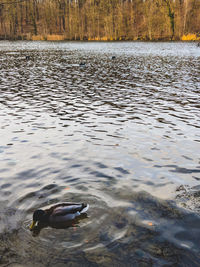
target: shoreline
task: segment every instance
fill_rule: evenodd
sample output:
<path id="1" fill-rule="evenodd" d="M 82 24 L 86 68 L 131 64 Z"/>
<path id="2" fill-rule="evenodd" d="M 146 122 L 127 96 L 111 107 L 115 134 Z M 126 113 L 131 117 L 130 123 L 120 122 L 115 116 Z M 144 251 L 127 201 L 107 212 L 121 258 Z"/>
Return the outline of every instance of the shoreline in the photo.
<path id="1" fill-rule="evenodd" d="M 135 42 L 155 43 L 166 43 L 164 42 L 173 43 L 196 43 L 197 45 L 200 44 L 200 40 L 162 40 L 105 40 L 80 40 L 68 39 L 58 40 L 54 39 L 50 40 L 38 40 L 26 39 L 14 38 L 16 39 L 8 38 L 4 39 L 0 38 L 0 42 L 3 41 L 17 42 L 18 41 L 36 42 L 72 42 L 89 43 L 112 43 Z"/>
<path id="2" fill-rule="evenodd" d="M 180 185 L 176 190 L 177 194 L 175 198 L 175 200 L 178 206 L 183 208 L 191 212 L 193 212 L 199 215 L 200 215 L 200 187 L 199 185 L 193 186 L 192 187 L 188 185 Z"/>
<path id="3" fill-rule="evenodd" d="M 12 36 L 0 36 L 0 41 L 64 41 L 89 42 L 196 42 L 200 42 L 200 36 L 197 34 L 190 34 L 184 35 L 180 38 L 170 38 L 172 37 L 158 38 L 150 39 L 146 37 L 140 37 L 131 39 L 124 37 L 114 38 L 110 38 L 105 36 L 101 37 L 85 38 L 87 37 L 79 38 L 69 38 L 65 35 L 61 34 L 55 34 L 49 35 L 51 34 L 43 35 L 34 35 L 29 34 L 25 35 L 21 35 L 10 37 Z"/>

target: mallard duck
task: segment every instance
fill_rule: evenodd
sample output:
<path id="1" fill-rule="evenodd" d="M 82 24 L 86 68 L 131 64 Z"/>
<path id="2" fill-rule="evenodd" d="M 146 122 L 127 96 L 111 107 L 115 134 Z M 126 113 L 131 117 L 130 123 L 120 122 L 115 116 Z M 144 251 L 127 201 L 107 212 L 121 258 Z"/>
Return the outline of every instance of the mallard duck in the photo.
<path id="1" fill-rule="evenodd" d="M 33 212 L 33 221 L 30 227 L 30 230 L 33 230 L 36 224 L 36 222 L 38 227 L 42 227 L 48 225 L 53 227 L 62 226 L 67 226 L 71 224 L 76 220 L 80 218 L 85 215 L 89 207 L 89 204 L 81 203 L 72 203 L 66 202 L 68 203 L 63 203 L 57 204 L 45 210 L 39 209 Z"/>

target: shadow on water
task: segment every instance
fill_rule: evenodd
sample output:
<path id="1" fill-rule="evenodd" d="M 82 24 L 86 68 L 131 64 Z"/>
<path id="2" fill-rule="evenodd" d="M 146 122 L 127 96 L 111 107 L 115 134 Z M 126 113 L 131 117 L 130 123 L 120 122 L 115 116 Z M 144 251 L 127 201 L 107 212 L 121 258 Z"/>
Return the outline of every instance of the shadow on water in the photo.
<path id="1" fill-rule="evenodd" d="M 71 227 L 73 227 L 75 230 L 79 225 L 80 221 L 86 219 L 88 217 L 86 213 L 84 214 L 82 214 L 77 218 L 66 223 L 61 222 L 59 223 L 49 225 L 48 223 L 38 222 L 36 226 L 31 230 L 33 236 L 35 237 L 39 235 L 42 229 L 49 227 L 51 227 L 57 229 L 67 229 Z"/>

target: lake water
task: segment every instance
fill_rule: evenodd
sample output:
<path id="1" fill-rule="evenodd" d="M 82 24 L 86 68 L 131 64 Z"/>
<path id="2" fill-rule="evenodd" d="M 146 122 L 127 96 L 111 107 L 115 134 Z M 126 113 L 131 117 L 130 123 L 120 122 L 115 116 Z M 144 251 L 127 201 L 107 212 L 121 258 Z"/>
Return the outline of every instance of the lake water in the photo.
<path id="1" fill-rule="evenodd" d="M 199 189 L 195 197 L 199 197 L 200 164 L 200 50 L 195 43 L 154 43 L 132 42 L 111 43 L 53 42 L 14 42 L 0 41 L 0 48 L 0 264 L 7 266 L 136 266 L 200 266 L 200 214 L 194 209 L 184 209 L 177 198 L 177 187 L 183 185 Z M 64 229 L 44 228 L 36 237 L 28 230 L 34 210 L 65 201 L 86 202 L 90 204 L 87 218 L 79 223 L 79 227 Z"/>

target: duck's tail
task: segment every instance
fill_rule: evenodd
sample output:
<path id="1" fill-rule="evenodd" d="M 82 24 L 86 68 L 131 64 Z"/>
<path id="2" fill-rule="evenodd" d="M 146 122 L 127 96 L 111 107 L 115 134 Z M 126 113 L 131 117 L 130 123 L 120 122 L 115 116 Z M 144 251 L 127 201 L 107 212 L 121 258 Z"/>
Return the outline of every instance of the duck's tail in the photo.
<path id="1" fill-rule="evenodd" d="M 89 208 L 89 204 L 82 203 L 82 210 L 80 212 L 81 214 L 86 213 Z"/>

